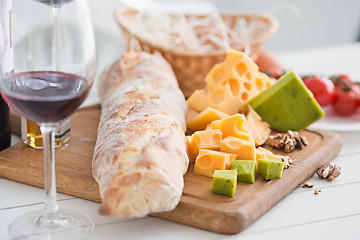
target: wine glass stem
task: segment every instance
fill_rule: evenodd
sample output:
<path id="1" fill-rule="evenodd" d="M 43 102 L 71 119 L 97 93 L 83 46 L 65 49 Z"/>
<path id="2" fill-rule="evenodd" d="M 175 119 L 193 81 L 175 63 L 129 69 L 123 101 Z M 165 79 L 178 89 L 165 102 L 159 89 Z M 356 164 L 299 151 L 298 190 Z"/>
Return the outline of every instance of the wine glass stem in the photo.
<path id="1" fill-rule="evenodd" d="M 54 146 L 55 124 L 49 123 L 40 124 L 40 129 L 43 137 L 44 161 L 44 178 L 45 182 L 44 186 L 45 190 L 45 205 L 44 212 L 42 217 L 46 219 L 47 218 L 54 218 L 59 212 L 56 196 L 56 188 L 55 165 L 55 150 Z"/>

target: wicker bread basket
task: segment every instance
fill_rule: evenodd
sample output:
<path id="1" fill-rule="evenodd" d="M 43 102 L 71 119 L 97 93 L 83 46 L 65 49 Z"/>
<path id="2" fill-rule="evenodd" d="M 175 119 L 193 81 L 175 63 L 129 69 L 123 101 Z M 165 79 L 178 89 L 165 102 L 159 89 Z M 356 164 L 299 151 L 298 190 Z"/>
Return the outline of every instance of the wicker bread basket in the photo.
<path id="1" fill-rule="evenodd" d="M 193 51 L 180 50 L 167 46 L 162 45 L 154 41 L 145 40 L 132 31 L 132 25 L 127 22 L 127 17 L 133 14 L 137 14 L 137 11 L 129 8 L 118 8 L 115 13 L 115 17 L 122 30 L 125 41 L 128 48 L 136 41 L 141 50 L 152 53 L 158 51 L 163 55 L 172 66 L 178 80 L 181 89 L 186 97 L 189 97 L 194 90 L 203 88 L 206 85 L 204 79 L 206 75 L 215 64 L 220 62 L 225 58 L 226 50 L 224 49 L 215 50 L 207 53 L 197 53 Z M 248 42 L 249 50 L 249 55 L 255 60 L 260 46 L 274 34 L 278 27 L 278 22 L 276 18 L 268 14 L 220 14 L 221 18 L 226 26 L 235 32 L 241 31 L 240 27 L 245 23 L 250 31 L 248 35 L 250 38 Z M 245 51 L 244 46 L 236 50 Z"/>

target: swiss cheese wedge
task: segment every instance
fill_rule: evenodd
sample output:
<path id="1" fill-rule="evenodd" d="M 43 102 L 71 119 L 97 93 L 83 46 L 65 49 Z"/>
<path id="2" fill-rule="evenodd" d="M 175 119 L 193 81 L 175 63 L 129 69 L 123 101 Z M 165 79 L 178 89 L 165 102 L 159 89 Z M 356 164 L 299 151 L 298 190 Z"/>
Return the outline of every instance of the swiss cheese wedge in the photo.
<path id="1" fill-rule="evenodd" d="M 187 101 L 190 108 L 200 112 L 208 107 L 212 107 L 227 114 L 245 113 L 248 111 L 247 102 L 252 98 L 265 89 L 272 85 L 270 78 L 266 74 L 259 72 L 259 69 L 252 59 L 242 52 L 234 50 L 229 50 L 224 61 L 215 65 L 205 78 L 206 84 L 206 88 L 194 92 Z"/>

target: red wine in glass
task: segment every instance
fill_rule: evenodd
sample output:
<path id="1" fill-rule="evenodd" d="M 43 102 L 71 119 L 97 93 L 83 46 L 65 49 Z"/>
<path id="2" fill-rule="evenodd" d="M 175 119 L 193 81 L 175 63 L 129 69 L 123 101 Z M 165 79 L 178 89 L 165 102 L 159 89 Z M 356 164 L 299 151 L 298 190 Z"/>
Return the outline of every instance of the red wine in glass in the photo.
<path id="1" fill-rule="evenodd" d="M 87 95 L 89 87 L 87 81 L 82 77 L 72 74 L 62 72 L 50 71 L 35 71 L 33 72 L 25 72 L 12 75 L 3 80 L 2 91 L 3 98 L 9 105 L 11 107 L 21 115 L 35 122 L 49 123 L 59 121 L 71 115 L 80 105 Z"/>

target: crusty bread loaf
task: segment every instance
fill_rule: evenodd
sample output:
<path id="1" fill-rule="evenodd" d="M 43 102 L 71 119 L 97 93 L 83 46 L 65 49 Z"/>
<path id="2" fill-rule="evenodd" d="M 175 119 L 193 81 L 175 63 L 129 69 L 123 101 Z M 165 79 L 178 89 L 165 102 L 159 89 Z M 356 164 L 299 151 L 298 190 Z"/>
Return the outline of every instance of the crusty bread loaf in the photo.
<path id="1" fill-rule="evenodd" d="M 99 92 L 102 110 L 93 160 L 93 177 L 99 184 L 102 203 L 100 210 L 101 214 L 125 217 L 141 217 L 153 212 L 169 211 L 175 208 L 180 200 L 184 183 L 183 176 L 187 169 L 189 160 L 186 153 L 185 120 L 187 109 L 185 98 L 180 90 L 176 79 L 170 66 L 160 54 L 150 54 L 143 52 L 127 52 L 99 77 Z"/>

